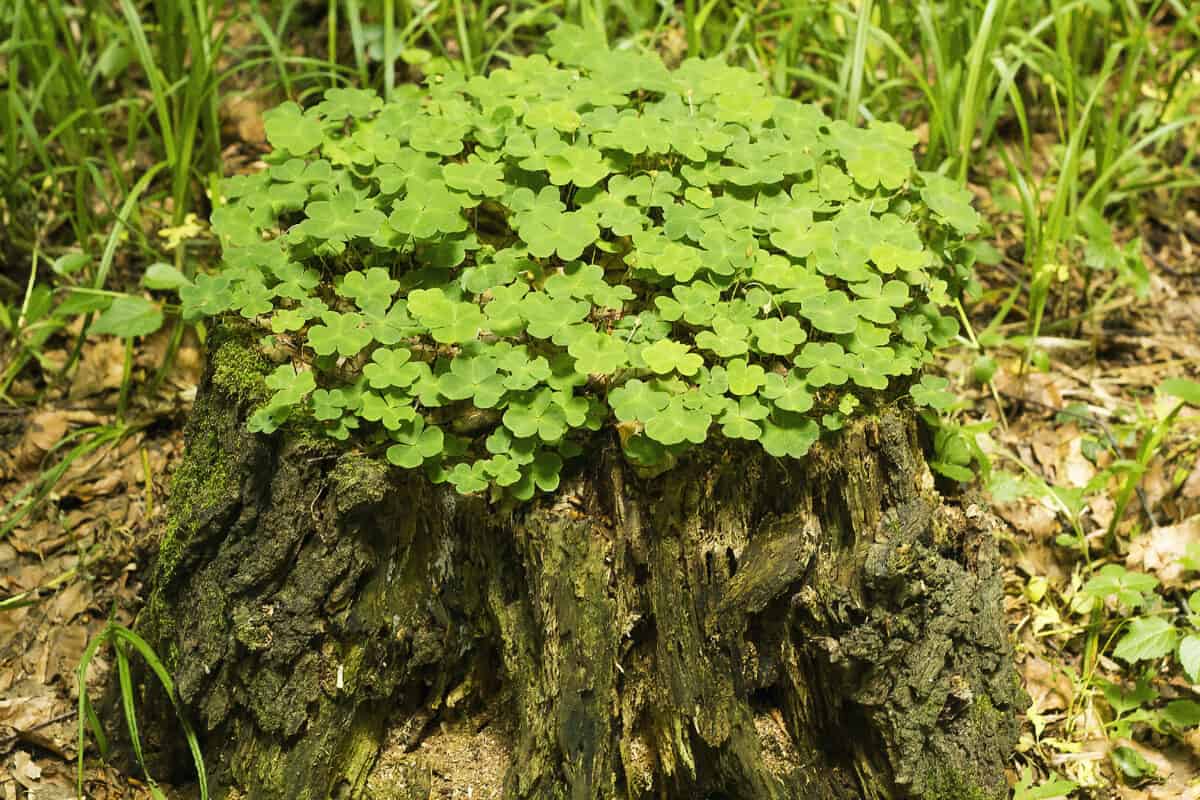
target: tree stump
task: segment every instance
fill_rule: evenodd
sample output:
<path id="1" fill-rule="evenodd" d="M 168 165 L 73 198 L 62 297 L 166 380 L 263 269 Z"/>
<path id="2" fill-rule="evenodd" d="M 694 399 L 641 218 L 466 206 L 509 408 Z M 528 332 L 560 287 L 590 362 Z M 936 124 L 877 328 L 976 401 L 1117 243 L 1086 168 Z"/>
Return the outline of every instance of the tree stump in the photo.
<path id="1" fill-rule="evenodd" d="M 250 435 L 244 421 L 261 395 L 262 359 L 236 337 L 218 335 L 187 432 L 187 454 L 175 480 L 169 522 L 151 571 L 148 602 L 136 625 L 173 670 L 182 706 L 194 719 L 217 796 L 256 798 L 814 798 L 997 798 L 1006 796 L 1003 767 L 1018 734 L 1014 713 L 1022 697 L 1007 641 L 992 515 L 975 502 L 950 503 L 940 497 L 923 457 L 915 415 L 893 408 L 851 424 L 799 461 L 773 459 L 755 446 L 708 449 L 654 478 L 638 477 L 614 442 L 599 444 L 566 472 L 558 493 L 507 511 L 366 455 L 296 433 Z M 142 679 L 141 726 L 157 777 L 191 775 L 190 760 L 169 704 L 151 679 Z"/>

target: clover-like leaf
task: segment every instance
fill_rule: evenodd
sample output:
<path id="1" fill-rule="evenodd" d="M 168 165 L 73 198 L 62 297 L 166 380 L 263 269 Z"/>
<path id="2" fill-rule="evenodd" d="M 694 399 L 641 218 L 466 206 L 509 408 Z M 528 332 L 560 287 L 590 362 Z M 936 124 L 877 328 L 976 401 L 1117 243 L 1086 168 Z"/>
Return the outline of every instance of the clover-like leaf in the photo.
<path id="1" fill-rule="evenodd" d="M 597 305 L 620 311 L 626 301 L 634 299 L 634 292 L 627 286 L 609 284 L 604 278 L 604 270 L 601 266 L 572 262 L 546 280 L 545 291 L 553 297 L 571 297 L 590 300 Z"/>
<path id="2" fill-rule="evenodd" d="M 439 392 L 453 400 L 472 399 L 473 404 L 479 408 L 491 408 L 496 406 L 506 393 L 503 376 L 499 375 L 499 362 L 494 358 L 487 356 L 467 356 L 459 355 L 451 361 L 449 370 L 440 375 L 438 380 Z"/>
<path id="3" fill-rule="evenodd" d="M 338 287 L 338 293 L 353 300 L 359 308 L 365 311 L 375 311 L 380 314 L 388 308 L 396 291 L 400 288 L 400 283 L 389 276 L 388 270 L 374 266 L 365 272 L 357 270 L 346 273 Z"/>
<path id="4" fill-rule="evenodd" d="M 215 316 L 233 307 L 234 297 L 231 288 L 232 282 L 227 276 L 221 275 L 212 276 L 200 272 L 191 285 L 181 287 L 179 291 L 182 307 L 182 317 L 189 321 L 202 316 Z"/>
<path id="5" fill-rule="evenodd" d="M 296 155 L 303 155 L 320 145 L 324 138 L 324 133 L 320 122 L 312 116 L 304 114 L 297 103 L 289 101 L 263 113 L 263 124 L 269 142 L 277 149 Z"/>
<path id="6" fill-rule="evenodd" d="M 440 234 L 458 233 L 467 229 L 467 221 L 460 211 L 464 206 L 463 196 L 453 192 L 440 183 L 411 180 L 405 197 L 393 205 L 391 214 L 387 219 L 388 225 L 398 234 L 424 239 Z"/>
<path id="7" fill-rule="evenodd" d="M 320 200 L 309 203 L 304 210 L 308 218 L 289 229 L 289 240 L 296 241 L 306 238 L 318 240 L 343 243 L 353 238 L 370 237 L 383 227 L 386 218 L 379 210 L 369 205 L 361 205 L 358 198 L 353 192 L 345 191 L 337 194 L 328 200 Z"/>
<path id="8" fill-rule="evenodd" d="M 314 108 L 314 112 L 329 120 L 341 121 L 348 117 L 360 118 L 369 116 L 381 110 L 384 104 L 381 98 L 372 90 L 336 87 L 326 90 L 323 101 Z"/>
<path id="9" fill-rule="evenodd" d="M 372 362 L 364 366 L 363 373 L 371 387 L 377 389 L 385 389 L 390 387 L 403 388 L 411 385 L 418 376 L 417 370 L 410 367 L 411 352 L 403 348 L 381 348 L 376 349 L 372 354 Z"/>
<path id="10" fill-rule="evenodd" d="M 581 301 L 557 300 L 542 292 L 530 292 L 520 302 L 520 314 L 526 320 L 528 333 L 536 338 L 550 339 L 560 346 L 566 345 L 569 340 L 569 328 L 585 319 L 591 308 L 590 304 Z"/>
<path id="11" fill-rule="evenodd" d="M 315 389 L 310 396 L 311 405 L 314 418 L 320 421 L 334 421 L 340 419 L 346 410 L 358 404 L 358 398 L 353 392 L 342 389 L 327 390 L 323 389 Z"/>
<path id="12" fill-rule="evenodd" d="M 847 379 L 845 352 L 841 346 L 835 343 L 823 342 L 808 342 L 793 362 L 797 367 L 808 368 L 806 379 L 808 385 L 815 387 L 844 384 Z"/>
<path id="13" fill-rule="evenodd" d="M 516 436 L 523 438 L 536 436 L 544 441 L 553 442 L 561 438 L 567 431 L 567 418 L 563 408 L 554 401 L 554 393 L 549 389 L 543 389 L 538 392 L 510 399 L 507 409 L 502 418 L 504 425 Z"/>
<path id="14" fill-rule="evenodd" d="M 561 259 L 570 261 L 577 258 L 599 237 L 599 230 L 594 217 L 589 211 L 553 212 L 538 209 L 524 218 L 518 230 L 530 253 L 539 258 L 546 258 L 556 254 Z"/>
<path id="15" fill-rule="evenodd" d="M 473 303 L 451 300 L 440 287 L 431 289 L 417 289 L 410 292 L 407 301 L 408 310 L 424 325 L 429 328 L 431 334 L 436 341 L 443 344 L 457 344 L 475 339 L 485 324 L 483 313 L 478 306 Z"/>
<path id="16" fill-rule="evenodd" d="M 416 416 L 412 421 L 403 424 L 397 429 L 391 432 L 391 438 L 395 443 L 387 448 L 386 455 L 389 462 L 396 466 L 408 469 L 420 467 L 425 461 L 434 457 L 441 453 L 444 445 L 444 435 L 441 429 L 433 425 L 427 425 L 422 417 Z"/>
<path id="17" fill-rule="evenodd" d="M 615 336 L 595 331 L 584 331 L 572 337 L 568 345 L 568 352 L 576 361 L 576 368 L 582 373 L 592 375 L 609 375 L 627 366 L 629 362 L 627 347 L 623 340 Z"/>
<path id="18" fill-rule="evenodd" d="M 763 429 L 761 423 L 769 415 L 769 409 L 754 397 L 743 397 L 735 404 L 730 404 L 720 419 L 723 434 L 729 438 L 751 440 L 758 440 L 762 435 Z"/>
<path id="19" fill-rule="evenodd" d="M 688 409 L 681 397 L 673 397 L 667 406 L 645 422 L 645 434 L 651 439 L 665 445 L 674 445 L 690 442 L 694 444 L 702 444 L 706 438 L 712 422 L 711 415 L 701 410 Z"/>
<path id="20" fill-rule="evenodd" d="M 972 235 L 978 232 L 980 220 L 979 214 L 971 205 L 972 196 L 969 190 L 954 180 L 935 173 L 922 173 L 922 178 L 925 184 L 921 191 L 921 197 L 932 210 L 963 235 Z"/>
<path id="21" fill-rule="evenodd" d="M 910 394 L 917 405 L 929 407 L 940 412 L 946 412 L 958 405 L 958 399 L 955 394 L 948 390 L 949 380 L 941 376 L 929 375 L 923 375 L 920 383 L 913 385 L 910 389 Z"/>
<path id="22" fill-rule="evenodd" d="M 581 189 L 593 186 L 608 176 L 610 169 L 600 151 L 579 145 L 572 145 L 551 156 L 546 159 L 546 166 L 551 182 L 555 185 L 573 184 Z"/>
<path id="23" fill-rule="evenodd" d="M 315 298 L 306 298 L 295 307 L 276 309 L 271 318 L 271 330 L 275 333 L 280 333 L 300 330 L 311 320 L 319 317 L 328 310 L 327 306 L 321 301 Z"/>
<path id="24" fill-rule="evenodd" d="M 641 349 L 641 355 L 650 369 L 658 374 L 665 374 L 676 371 L 685 376 L 695 375 L 703 363 L 703 358 L 697 354 L 693 353 L 688 345 L 668 339 L 664 339 Z"/>
<path id="25" fill-rule="evenodd" d="M 777 412 L 769 419 L 765 421 L 763 433 L 760 439 L 763 449 L 772 456 L 799 459 L 804 457 L 819 438 L 820 429 L 816 422 L 796 414 L 785 412 Z"/>
<path id="26" fill-rule="evenodd" d="M 725 364 L 725 368 L 730 392 L 738 396 L 745 396 L 755 394 L 760 387 L 764 385 L 766 378 L 765 370 L 759 364 L 749 364 L 745 358 L 731 359 Z"/>
<path id="27" fill-rule="evenodd" d="M 790 355 L 796 347 L 807 339 L 807 335 L 796 318 L 788 316 L 781 319 L 772 318 L 756 321 L 750 325 L 755 337 L 755 349 L 762 353 L 783 356 Z"/>
<path id="28" fill-rule="evenodd" d="M 654 300 L 663 320 L 674 321 L 682 319 L 693 325 L 704 325 L 714 318 L 720 294 L 716 287 L 702 282 L 696 282 L 691 284 L 674 286 L 672 290 L 673 297 L 659 296 Z"/>
<path id="29" fill-rule="evenodd" d="M 785 376 L 773 372 L 766 375 L 761 395 L 770 400 L 775 407 L 784 411 L 803 413 L 808 411 L 814 406 L 814 399 L 809 391 L 805 376 L 797 370 L 791 370 Z"/>
<path id="30" fill-rule="evenodd" d="M 484 160 L 473 153 L 465 162 L 448 164 L 442 169 L 446 184 L 452 188 L 477 196 L 490 197 L 498 197 L 505 192 L 503 167 L 499 164 Z"/>
<path id="31" fill-rule="evenodd" d="M 749 341 L 750 327 L 719 316 L 712 321 L 713 329 L 710 331 L 703 331 L 697 334 L 695 341 L 698 347 L 713 352 L 724 359 L 745 354 L 749 351 Z"/>
<path id="32" fill-rule="evenodd" d="M 666 408 L 671 398 L 670 394 L 638 379 L 631 379 L 621 386 L 614 389 L 608 394 L 608 400 L 618 420 L 625 422 L 639 421 L 644 422 L 656 416 Z"/>
<path id="33" fill-rule="evenodd" d="M 330 311 L 321 315 L 322 323 L 309 329 L 308 336 L 309 344 L 318 355 L 327 356 L 336 353 L 343 357 L 351 357 L 357 354 L 371 342 L 371 334 L 366 328 L 366 319 L 359 313 L 341 313 Z"/>
<path id="34" fill-rule="evenodd" d="M 412 404 L 411 398 L 386 393 L 382 394 L 368 391 L 363 393 L 360 399 L 359 414 L 364 420 L 380 423 L 387 431 L 399 431 L 403 425 L 416 419 L 417 413 Z"/>
<path id="35" fill-rule="evenodd" d="M 850 288 L 860 298 L 854 302 L 854 313 L 860 318 L 882 325 L 889 325 L 897 320 L 895 309 L 904 307 L 909 301 L 909 291 L 907 285 L 898 280 L 890 280 L 884 285 L 878 277 L 873 275 L 865 282 L 855 284 Z"/>
<path id="36" fill-rule="evenodd" d="M 801 303 L 800 312 L 816 329 L 833 334 L 845 334 L 854 332 L 857 327 L 858 321 L 853 305 L 844 292 L 835 290 L 808 298 Z"/>

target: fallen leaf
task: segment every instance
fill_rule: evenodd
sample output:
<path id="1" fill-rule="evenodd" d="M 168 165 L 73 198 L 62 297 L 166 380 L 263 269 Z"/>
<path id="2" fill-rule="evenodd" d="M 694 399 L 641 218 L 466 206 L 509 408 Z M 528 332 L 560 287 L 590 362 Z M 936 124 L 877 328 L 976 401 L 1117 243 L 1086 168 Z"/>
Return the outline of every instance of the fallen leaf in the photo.
<path id="1" fill-rule="evenodd" d="M 31 790 L 36 788 L 42 773 L 41 767 L 36 764 L 26 751 L 17 751 L 13 757 L 13 778 L 24 787 Z"/>
<path id="2" fill-rule="evenodd" d="M 1039 713 L 1066 709 L 1069 705 L 1074 693 L 1072 682 L 1063 670 L 1036 656 L 1029 656 L 1021 665 L 1020 669 L 1024 677 L 1026 689 L 1030 695 L 1034 706 Z"/>
<path id="3" fill-rule="evenodd" d="M 124 346 L 121 340 L 114 337 L 107 337 L 97 341 L 86 344 L 83 350 L 83 354 L 73 379 L 69 395 L 73 399 L 91 396 L 120 387 L 123 374 Z"/>
<path id="4" fill-rule="evenodd" d="M 20 696 L 0 700 L 0 724 L 13 728 L 20 732 L 29 731 L 53 717 L 55 699 L 48 694 L 39 696 Z"/>
<path id="5" fill-rule="evenodd" d="M 1164 584 L 1178 584 L 1183 571 L 1179 561 L 1185 554 L 1189 544 L 1200 543 L 1200 516 L 1194 516 L 1176 525 L 1156 527 L 1131 542 L 1126 561 L 1127 567 L 1140 569 L 1153 574 Z"/>

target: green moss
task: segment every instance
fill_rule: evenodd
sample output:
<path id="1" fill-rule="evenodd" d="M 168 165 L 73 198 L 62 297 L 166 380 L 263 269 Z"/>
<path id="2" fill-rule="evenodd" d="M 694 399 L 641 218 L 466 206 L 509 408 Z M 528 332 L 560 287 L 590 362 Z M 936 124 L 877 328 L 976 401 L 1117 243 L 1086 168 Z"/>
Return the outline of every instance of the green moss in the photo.
<path id="1" fill-rule="evenodd" d="M 981 731 L 994 731 L 1003 716 L 1002 712 L 997 709 L 987 695 L 980 695 L 975 698 L 969 711 L 972 724 Z"/>
<path id="2" fill-rule="evenodd" d="M 198 510 L 225 502 L 235 490 L 235 472 L 236 454 L 230 450 L 229 434 L 233 427 L 241 424 L 235 411 L 218 399 L 200 395 L 188 424 L 186 454 L 172 479 L 166 523 L 159 543 L 152 588 L 139 621 L 139 629 L 156 646 L 174 641 L 174 616 L 165 596 L 194 533 Z M 233 333 L 213 341 L 212 380 L 218 391 L 249 402 L 266 395 L 262 375 L 267 363 Z M 177 653 L 167 650 L 168 667 L 175 669 Z"/>
<path id="3" fill-rule="evenodd" d="M 997 800 L 1005 796 L 1005 792 L 987 788 L 978 783 L 977 777 L 971 775 L 970 764 L 953 764 L 942 762 L 932 769 L 923 796 L 924 800 Z M 986 695 L 977 695 L 968 710 L 968 722 L 975 730 L 970 736 L 982 742 L 983 737 L 994 736 L 1003 715 Z"/>
<path id="4" fill-rule="evenodd" d="M 391 485 L 389 478 L 389 467 L 379 460 L 355 453 L 346 453 L 339 459 L 330 477 L 339 511 L 344 514 L 357 507 L 375 505 L 382 502 Z"/>
<path id="5" fill-rule="evenodd" d="M 940 767 L 932 772 L 927 783 L 925 792 L 923 796 L 924 800 L 998 800 L 998 796 L 978 786 L 966 776 L 960 772 L 950 767 Z"/>
<path id="6" fill-rule="evenodd" d="M 220 343 L 212 357 L 212 382 L 217 388 L 240 401 L 259 402 L 265 400 L 269 393 L 263 377 L 270 371 L 269 365 L 265 358 L 235 335 L 231 335 Z"/>

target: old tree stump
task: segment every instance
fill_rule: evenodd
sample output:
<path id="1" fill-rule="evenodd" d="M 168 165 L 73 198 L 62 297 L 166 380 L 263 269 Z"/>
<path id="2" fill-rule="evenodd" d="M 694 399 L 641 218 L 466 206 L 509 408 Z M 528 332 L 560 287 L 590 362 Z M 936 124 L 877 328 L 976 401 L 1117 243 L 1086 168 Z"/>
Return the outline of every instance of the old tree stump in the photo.
<path id="1" fill-rule="evenodd" d="M 246 415 L 261 397 L 260 358 L 235 336 L 217 337 L 188 430 L 186 458 L 175 479 L 169 522 L 151 572 L 148 601 L 136 627 L 164 657 L 177 682 L 179 700 L 199 731 L 211 781 L 224 796 L 258 798 L 425 798 L 431 796 L 529 798 L 992 798 L 1004 796 L 1003 766 L 1017 735 L 1014 714 L 1020 693 L 1006 637 L 992 517 L 977 504 L 940 497 L 924 459 L 913 413 L 894 409 L 858 420 L 799 461 L 774 459 L 755 446 L 704 448 L 656 478 L 639 478 L 613 445 L 597 447 L 566 473 L 559 492 L 507 511 L 366 456 L 298 434 L 253 435 L 245 430 Z M 170 706 L 151 680 L 142 681 L 141 723 L 157 774 L 186 778 L 192 768 Z"/>

